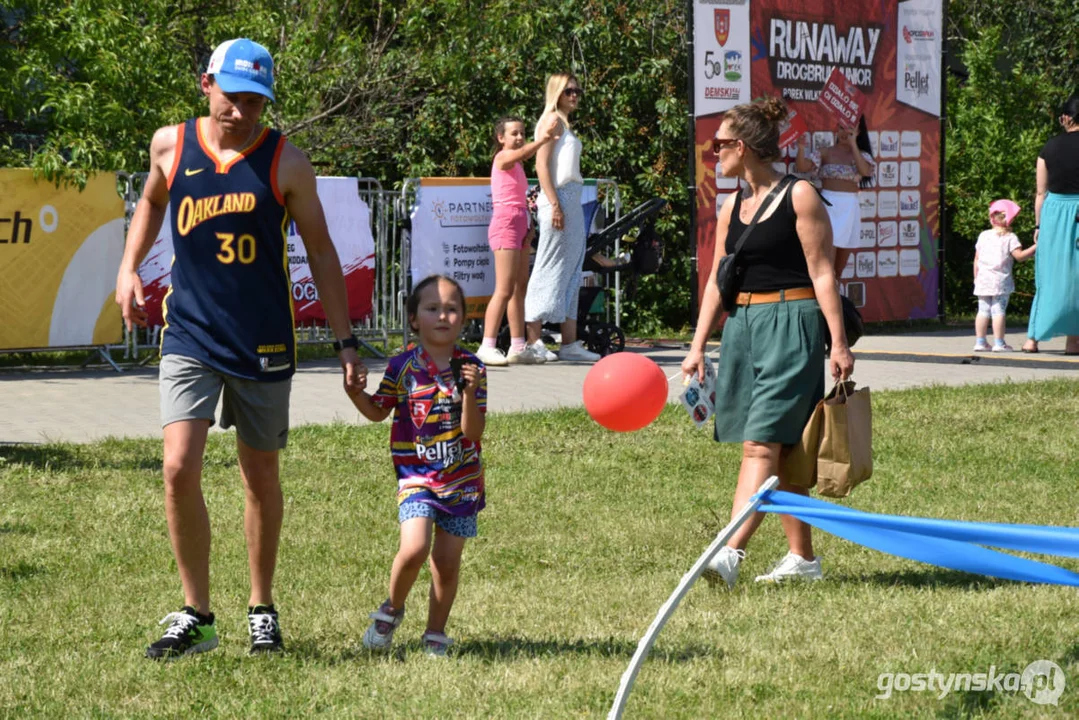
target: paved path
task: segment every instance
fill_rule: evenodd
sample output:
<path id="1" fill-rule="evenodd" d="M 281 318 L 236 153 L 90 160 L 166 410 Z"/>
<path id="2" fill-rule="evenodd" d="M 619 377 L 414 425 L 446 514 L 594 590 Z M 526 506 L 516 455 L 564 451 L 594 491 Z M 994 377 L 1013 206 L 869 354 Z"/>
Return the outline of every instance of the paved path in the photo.
<path id="1" fill-rule="evenodd" d="M 157 368 L 140 368 L 119 374 L 112 371 L 45 370 L 26 372 L 0 371 L 0 443 L 83 442 L 106 437 L 160 436 Z M 857 345 L 855 380 L 874 389 L 898 389 L 935 384 L 956 385 L 1066 377 L 1079 378 L 1079 357 L 1063 357 L 1063 338 L 1043 343 L 1041 354 L 972 354 L 972 332 L 955 330 L 864 337 Z M 489 408 L 492 413 L 580 405 L 583 380 L 590 366 L 577 363 L 554 363 L 548 365 L 490 369 L 489 376 Z M 313 423 L 364 422 L 341 389 L 341 372 L 334 361 L 306 362 L 294 378 L 291 420 L 293 426 Z M 669 376 L 677 372 L 685 351 L 677 347 L 633 348 L 653 358 Z M 386 363 L 372 360 L 370 382 L 376 385 Z M 675 401 L 682 388 L 677 378 L 670 383 L 669 400 Z M 1008 339 L 1018 347 L 1023 333 L 1014 331 Z"/>

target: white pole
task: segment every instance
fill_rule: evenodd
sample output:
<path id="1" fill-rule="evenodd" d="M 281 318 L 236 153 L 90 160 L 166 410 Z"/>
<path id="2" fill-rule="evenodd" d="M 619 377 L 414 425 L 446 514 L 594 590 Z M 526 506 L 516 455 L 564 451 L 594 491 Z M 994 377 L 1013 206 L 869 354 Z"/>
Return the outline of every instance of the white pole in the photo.
<path id="1" fill-rule="evenodd" d="M 707 564 L 719 550 L 757 509 L 765 492 L 776 488 L 779 482 L 778 476 L 771 476 L 708 547 L 691 568 L 662 607 L 646 633 L 640 640 L 636 651 L 621 679 L 620 686 L 608 716 L 608 720 L 620 720 L 626 703 L 641 665 L 647 656 L 659 633 L 677 608 L 680 602 L 697 580 Z"/>

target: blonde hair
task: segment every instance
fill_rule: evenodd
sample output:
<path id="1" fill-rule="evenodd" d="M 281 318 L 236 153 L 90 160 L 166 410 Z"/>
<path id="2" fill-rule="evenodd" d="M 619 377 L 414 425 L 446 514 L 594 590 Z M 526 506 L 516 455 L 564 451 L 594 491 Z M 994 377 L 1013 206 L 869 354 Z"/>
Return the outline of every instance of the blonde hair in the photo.
<path id="1" fill-rule="evenodd" d="M 1006 220 L 1007 220 L 1006 212 L 1000 211 L 990 213 L 990 220 L 991 226 L 1000 229 L 1006 229 L 1010 227 Z"/>
<path id="2" fill-rule="evenodd" d="M 783 101 L 775 96 L 756 100 L 750 103 L 739 105 L 726 112 L 723 117 L 723 122 L 727 123 L 733 136 L 741 141 L 763 161 L 772 162 L 779 160 L 781 156 L 779 145 L 780 127 L 789 113 Z"/>
<path id="3" fill-rule="evenodd" d="M 569 128 L 569 117 L 558 108 L 558 101 L 565 89 L 571 81 L 576 82 L 579 88 L 580 83 L 574 75 L 567 73 L 557 73 L 549 76 L 546 85 L 544 110 L 541 115 L 540 122 L 552 113 L 558 116 L 565 128 Z"/>

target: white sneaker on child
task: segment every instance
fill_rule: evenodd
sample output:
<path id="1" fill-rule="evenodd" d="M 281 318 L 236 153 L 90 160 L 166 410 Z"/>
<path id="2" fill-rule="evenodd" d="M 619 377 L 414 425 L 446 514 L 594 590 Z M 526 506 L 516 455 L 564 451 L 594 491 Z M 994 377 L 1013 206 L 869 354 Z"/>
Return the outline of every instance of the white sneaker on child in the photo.
<path id="1" fill-rule="evenodd" d="M 559 360 L 559 356 L 548 350 L 542 340 L 537 340 L 537 341 L 527 346 L 527 347 L 531 348 L 536 355 L 544 359 L 545 362 L 555 362 Z"/>
<path id="2" fill-rule="evenodd" d="M 506 357 L 507 361 L 510 365 L 517 364 L 542 364 L 547 361 L 544 356 L 539 354 L 530 346 L 526 345 L 523 349 L 515 352 L 511 349 Z"/>
<path id="3" fill-rule="evenodd" d="M 558 355 L 559 359 L 569 361 L 596 362 L 602 357 L 598 354 L 585 349 L 582 341 L 578 340 L 574 342 L 567 344 L 561 346 Z"/>
<path id="4" fill-rule="evenodd" d="M 496 347 L 481 346 L 474 355 L 486 366 L 507 366 L 509 363 L 505 355 Z"/>
<path id="5" fill-rule="evenodd" d="M 811 562 L 792 552 L 788 552 L 786 556 L 768 573 L 755 578 L 755 582 L 764 582 L 777 583 L 789 580 L 804 580 L 815 581 L 823 579 L 819 555 Z"/>
<path id="6" fill-rule="evenodd" d="M 711 587 L 716 587 L 720 581 L 725 582 L 728 589 L 732 590 L 738 577 L 740 562 L 746 556 L 744 551 L 724 546 L 715 554 L 707 564 L 702 574 Z"/>

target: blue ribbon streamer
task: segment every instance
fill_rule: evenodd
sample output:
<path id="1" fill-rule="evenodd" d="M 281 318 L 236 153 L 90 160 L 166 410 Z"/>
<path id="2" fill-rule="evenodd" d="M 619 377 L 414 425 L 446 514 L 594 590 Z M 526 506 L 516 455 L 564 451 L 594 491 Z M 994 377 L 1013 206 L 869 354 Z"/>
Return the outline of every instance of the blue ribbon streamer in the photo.
<path id="1" fill-rule="evenodd" d="M 1079 586 L 1079 574 L 1054 565 L 1012 556 L 989 549 L 982 545 L 1043 554 L 1079 557 L 1079 528 L 957 521 L 874 514 L 834 505 L 830 503 L 783 491 L 765 492 L 759 511 L 790 515 L 829 533 L 882 552 L 951 569 L 999 578 L 1028 582 Z"/>

